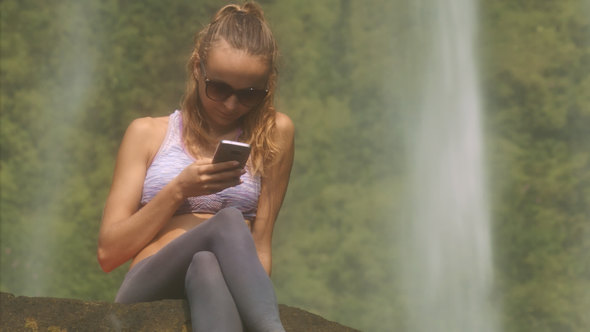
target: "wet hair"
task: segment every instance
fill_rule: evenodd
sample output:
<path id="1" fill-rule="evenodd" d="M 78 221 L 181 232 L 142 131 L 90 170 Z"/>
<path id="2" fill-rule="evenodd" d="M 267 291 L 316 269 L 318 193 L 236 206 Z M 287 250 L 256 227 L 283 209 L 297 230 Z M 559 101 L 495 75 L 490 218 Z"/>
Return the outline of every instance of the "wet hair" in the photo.
<path id="1" fill-rule="evenodd" d="M 209 23 L 195 37 L 194 48 L 187 65 L 188 79 L 185 94 L 181 105 L 184 122 L 183 129 L 183 138 L 186 146 L 191 148 L 191 152 L 198 152 L 197 145 L 212 142 L 208 134 L 209 127 L 203 116 L 201 98 L 198 91 L 200 66 L 201 62 L 206 63 L 209 52 L 219 41 L 224 40 L 233 48 L 244 52 L 249 55 L 260 57 L 269 64 L 269 74 L 267 87 L 269 91 L 262 103 L 252 109 L 242 117 L 242 133 L 239 140 L 249 143 L 252 147 L 249 167 L 254 174 L 263 174 L 265 162 L 272 160 L 277 151 L 277 147 L 272 138 L 275 125 L 275 116 L 276 112 L 273 101 L 277 79 L 277 65 L 278 51 L 275 39 L 264 17 L 262 9 L 256 3 L 248 2 L 242 5 L 233 4 L 224 6 L 214 15 Z"/>

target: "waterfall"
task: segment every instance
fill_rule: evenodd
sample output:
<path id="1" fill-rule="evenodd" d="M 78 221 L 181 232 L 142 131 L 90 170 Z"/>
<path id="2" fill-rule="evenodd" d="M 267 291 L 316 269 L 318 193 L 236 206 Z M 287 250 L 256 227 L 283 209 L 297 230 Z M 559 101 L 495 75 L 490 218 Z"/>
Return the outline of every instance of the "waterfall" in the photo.
<path id="1" fill-rule="evenodd" d="M 78 3 L 74 1 L 64 1 L 57 6 L 55 19 L 59 38 L 53 48 L 46 50 L 48 61 L 53 61 L 54 75 L 43 77 L 39 82 L 39 96 L 44 102 L 44 107 L 36 111 L 39 118 L 44 119 L 45 131 L 42 136 L 48 147 L 43 153 L 40 161 L 43 165 L 44 182 L 38 184 L 37 195 L 31 199 L 33 203 L 30 225 L 26 231 L 30 243 L 25 260 L 27 269 L 21 277 L 23 285 L 23 294 L 34 296 L 42 296 L 48 293 L 49 286 L 56 281 L 52 279 L 60 258 L 56 256 L 58 246 L 63 245 L 66 236 L 62 230 L 72 228 L 71 220 L 62 220 L 59 208 L 68 198 L 64 196 L 71 176 L 66 170 L 71 158 L 72 151 L 69 142 L 78 139 L 76 132 L 76 123 L 85 110 L 84 106 L 92 92 L 97 55 L 93 50 L 98 43 L 97 31 L 91 30 L 90 21 L 96 14 L 92 4 Z M 61 224 L 68 224 L 64 228 Z"/>
<path id="2" fill-rule="evenodd" d="M 416 13 L 420 15 L 420 38 L 426 38 L 423 44 L 429 49 L 422 56 L 421 73 L 422 90 L 416 103 L 415 120 L 408 134 L 410 192 L 402 240 L 403 251 L 402 276 L 406 307 L 408 311 L 408 331 L 435 331 L 468 332 L 497 331 L 497 321 L 491 297 L 493 278 L 490 224 L 486 191 L 480 99 L 474 46 L 476 38 L 476 6 L 473 0 L 433 0 L 417 2 Z"/>

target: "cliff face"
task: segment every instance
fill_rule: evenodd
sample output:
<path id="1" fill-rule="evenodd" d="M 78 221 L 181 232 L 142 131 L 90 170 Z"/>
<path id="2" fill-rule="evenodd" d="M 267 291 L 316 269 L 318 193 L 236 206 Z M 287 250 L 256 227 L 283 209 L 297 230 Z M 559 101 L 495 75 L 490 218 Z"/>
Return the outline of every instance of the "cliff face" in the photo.
<path id="1" fill-rule="evenodd" d="M 167 300 L 129 305 L 103 302 L 90 302 L 68 299 L 46 298 L 16 297 L 12 294 L 0 293 L 0 331 L 13 332 L 23 331 L 34 332 L 46 331 L 53 332 L 92 331 L 187 331 L 191 331 L 190 316 L 186 300 Z M 302 310 L 284 305 L 279 305 L 280 315 L 285 328 L 289 332 L 305 331 L 338 332 L 354 332 L 355 330 L 327 320 Z"/>

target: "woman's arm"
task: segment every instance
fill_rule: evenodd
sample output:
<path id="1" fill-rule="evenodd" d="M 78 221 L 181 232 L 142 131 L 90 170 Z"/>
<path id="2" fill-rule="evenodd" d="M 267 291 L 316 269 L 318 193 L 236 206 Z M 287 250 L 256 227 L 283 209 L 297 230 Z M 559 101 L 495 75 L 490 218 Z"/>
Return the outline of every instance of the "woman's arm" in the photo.
<path id="1" fill-rule="evenodd" d="M 294 126 L 289 117 L 281 113 L 277 113 L 276 120 L 276 131 L 275 135 L 279 149 L 277 154 L 270 167 L 266 170 L 262 179 L 261 192 L 257 211 L 257 215 L 253 226 L 252 233 L 256 246 L 258 255 L 261 262 L 267 273 L 271 275 L 272 257 L 271 259 L 272 240 L 272 236 L 274 225 L 286 192 L 294 157 Z"/>
<path id="2" fill-rule="evenodd" d="M 106 202 L 99 234 L 97 255 L 100 264 L 104 271 L 110 271 L 132 258 L 149 243 L 167 223 L 186 197 L 215 193 L 230 186 L 238 184 L 242 171 L 230 162 L 212 165 L 209 161 L 196 162 L 190 165 L 168 184 L 147 204 L 139 210 L 143 184 L 148 166 L 163 140 L 168 125 L 164 118 L 142 118 L 132 122 L 125 134 L 119 150 L 111 188 Z"/>
<path id="3" fill-rule="evenodd" d="M 182 201 L 181 195 L 169 186 L 165 192 L 153 199 L 159 199 L 159 203 L 160 209 L 142 209 L 138 211 L 147 168 L 165 134 L 165 125 L 157 122 L 162 119 L 142 118 L 133 121 L 127 129 L 118 152 L 111 188 L 105 204 L 98 242 L 98 259 L 102 269 L 108 272 L 132 258 L 140 250 L 145 247 L 165 224 Z M 145 222 L 148 218 L 151 222 Z"/>

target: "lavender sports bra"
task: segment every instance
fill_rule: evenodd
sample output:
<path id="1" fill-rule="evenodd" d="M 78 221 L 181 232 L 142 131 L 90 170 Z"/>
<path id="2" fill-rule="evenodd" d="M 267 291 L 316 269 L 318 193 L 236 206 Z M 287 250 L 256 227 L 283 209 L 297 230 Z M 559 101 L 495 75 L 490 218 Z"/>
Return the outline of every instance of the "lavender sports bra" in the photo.
<path id="1" fill-rule="evenodd" d="M 177 110 L 169 116 L 169 122 L 166 135 L 155 157 L 148 169 L 144 182 L 141 203 L 142 207 L 148 203 L 159 191 L 185 168 L 196 160 L 184 149 L 182 138 L 182 113 Z M 256 215 L 258 200 L 260 192 L 260 176 L 253 176 L 246 167 L 246 173 L 241 176 L 242 184 L 228 188 L 215 194 L 192 197 L 187 198 L 175 213 L 175 215 L 191 213 L 207 213 L 214 214 L 225 207 L 235 207 L 243 213 L 245 219 L 253 221 Z"/>

